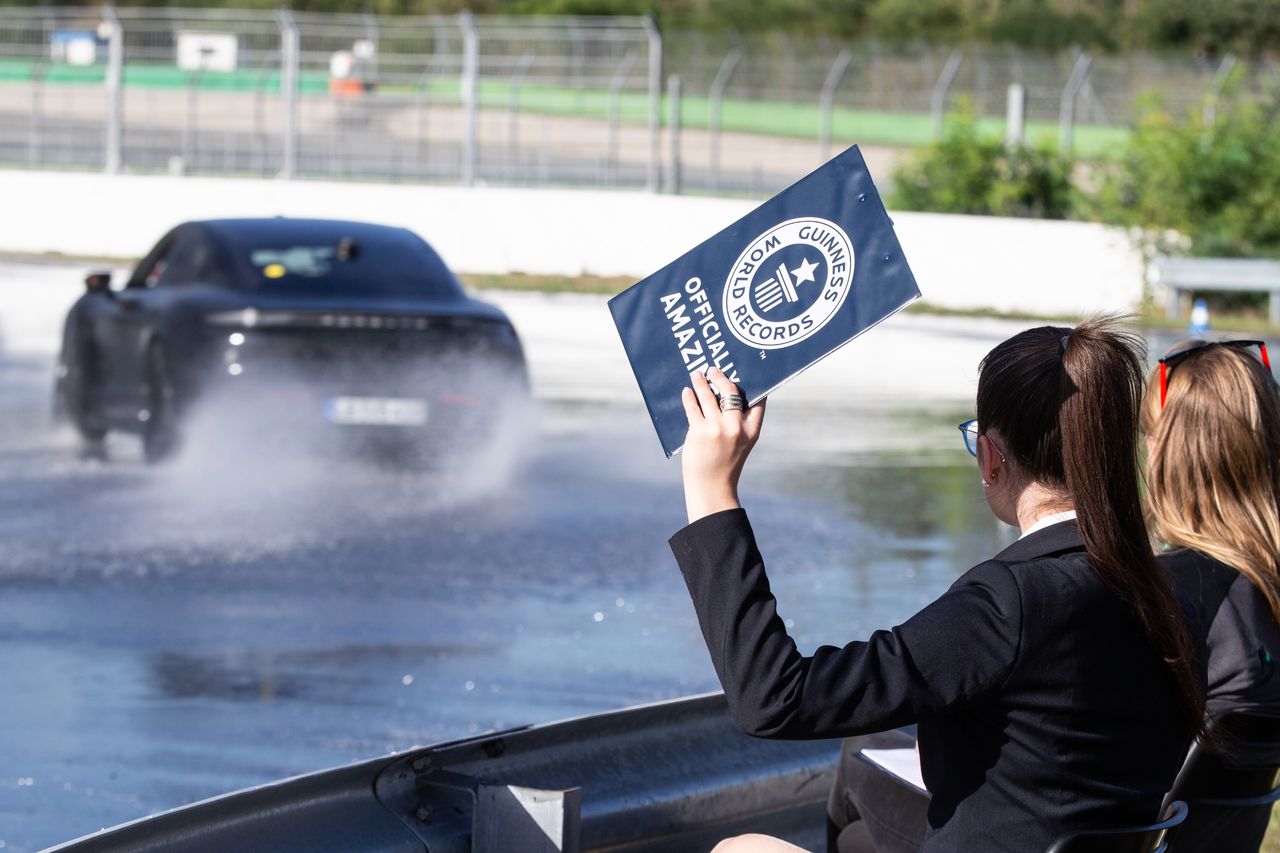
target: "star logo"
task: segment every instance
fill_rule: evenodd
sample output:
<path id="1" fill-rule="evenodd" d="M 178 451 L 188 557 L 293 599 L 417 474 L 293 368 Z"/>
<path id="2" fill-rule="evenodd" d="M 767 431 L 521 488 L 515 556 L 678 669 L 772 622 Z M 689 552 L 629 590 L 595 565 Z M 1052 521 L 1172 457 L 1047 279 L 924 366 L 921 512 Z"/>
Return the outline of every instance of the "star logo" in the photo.
<path id="1" fill-rule="evenodd" d="M 818 264 L 812 262 L 805 258 L 800 266 L 793 270 L 794 281 L 797 286 L 806 282 L 815 282 L 814 272 L 817 268 Z"/>
<path id="2" fill-rule="evenodd" d="M 854 270 L 854 251 L 848 235 L 836 222 L 816 217 L 800 217 L 775 224 L 744 247 L 728 275 L 723 293 L 723 308 L 732 335 L 765 355 L 765 350 L 786 349 L 816 334 L 839 313 L 849 293 Z"/>
<path id="3" fill-rule="evenodd" d="M 768 312 L 785 303 L 796 303 L 801 297 L 798 291 L 799 286 L 807 282 L 815 282 L 814 270 L 818 269 L 818 264 L 812 262 L 806 257 L 796 269 L 788 270 L 784 264 L 779 266 L 774 276 L 758 284 L 756 288 L 756 297 L 763 312 Z"/>

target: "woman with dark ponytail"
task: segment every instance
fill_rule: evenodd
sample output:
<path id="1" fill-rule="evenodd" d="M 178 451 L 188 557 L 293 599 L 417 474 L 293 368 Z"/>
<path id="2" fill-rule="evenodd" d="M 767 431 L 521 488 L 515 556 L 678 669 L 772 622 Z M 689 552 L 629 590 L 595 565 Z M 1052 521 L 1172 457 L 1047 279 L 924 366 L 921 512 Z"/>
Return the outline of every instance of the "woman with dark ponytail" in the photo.
<path id="1" fill-rule="evenodd" d="M 741 729 L 760 738 L 809 739 L 864 735 L 916 723 L 928 817 L 912 816 L 910 807 L 866 816 L 856 798 L 833 797 L 832 849 L 1040 852 L 1064 834 L 1152 822 L 1203 716 L 1202 677 L 1182 609 L 1149 547 L 1137 479 L 1137 420 L 1144 379 L 1141 340 L 1106 318 L 1071 328 L 1047 327 L 1025 331 L 992 349 L 980 366 L 976 419 L 961 426 L 967 446 L 976 457 L 988 505 L 998 518 L 1021 529 L 1021 539 L 961 577 L 945 594 L 906 622 L 840 648 L 826 646 L 802 657 L 780 620 L 753 534 L 737 495 L 738 477 L 763 425 L 763 403 L 744 411 L 721 405 L 706 378 L 696 374 L 683 400 L 690 425 L 682 463 L 690 524 L 671 540 L 731 710 Z M 774 839 L 745 836 L 722 843 L 722 850 L 795 850 Z M 726 397 L 739 393 L 724 375 L 712 370 L 709 381 Z"/>

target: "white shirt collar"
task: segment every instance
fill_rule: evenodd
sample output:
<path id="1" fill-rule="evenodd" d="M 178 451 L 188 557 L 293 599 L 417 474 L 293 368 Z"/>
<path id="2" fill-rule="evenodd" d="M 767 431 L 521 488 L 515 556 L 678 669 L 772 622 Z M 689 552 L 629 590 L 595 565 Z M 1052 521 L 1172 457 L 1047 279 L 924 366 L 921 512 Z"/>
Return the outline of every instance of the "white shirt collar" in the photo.
<path id="1" fill-rule="evenodd" d="M 1019 539 L 1025 538 L 1034 533 L 1049 526 L 1068 520 L 1074 520 L 1077 516 L 1076 511 L 1072 510 L 1065 511 L 1044 516 L 1037 520 L 1033 525 L 1023 532 Z"/>

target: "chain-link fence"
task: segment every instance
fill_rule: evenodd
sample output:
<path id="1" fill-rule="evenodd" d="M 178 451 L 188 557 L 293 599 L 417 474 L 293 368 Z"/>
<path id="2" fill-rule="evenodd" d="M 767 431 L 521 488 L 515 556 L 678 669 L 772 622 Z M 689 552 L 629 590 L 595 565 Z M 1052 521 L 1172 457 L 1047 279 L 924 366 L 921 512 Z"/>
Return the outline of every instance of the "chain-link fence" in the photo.
<path id="1" fill-rule="evenodd" d="M 405 17 L 104 6 L 100 8 L 7 8 L 0 15 L 0 166 L 338 179 L 618 187 L 762 194 L 780 189 L 847 144 L 859 141 L 877 173 L 908 149 L 937 136 L 946 112 L 963 98 L 993 126 L 1004 122 L 1011 105 L 1023 134 L 1092 155 L 1121 141 L 1138 96 L 1159 89 L 1172 109 L 1212 109 L 1214 96 L 1227 82 L 1258 89 L 1278 76 L 1273 65 L 1188 57 L 1049 55 L 990 47 L 960 49 L 766 36 L 739 38 L 685 32 L 661 33 L 644 18 L 442 16 Z M 666 92 L 671 75 L 681 79 L 676 101 Z"/>

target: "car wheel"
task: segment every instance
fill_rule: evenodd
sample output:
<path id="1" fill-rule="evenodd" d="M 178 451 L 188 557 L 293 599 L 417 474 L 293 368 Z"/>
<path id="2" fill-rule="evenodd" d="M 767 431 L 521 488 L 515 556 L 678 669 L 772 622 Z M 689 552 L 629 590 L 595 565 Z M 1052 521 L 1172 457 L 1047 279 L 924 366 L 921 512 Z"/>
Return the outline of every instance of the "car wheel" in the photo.
<path id="1" fill-rule="evenodd" d="M 147 354 L 147 395 L 148 407 L 142 435 L 144 460 L 149 464 L 159 463 L 171 457 L 176 451 L 178 444 L 175 398 L 172 376 L 162 350 L 158 345 L 152 345 Z"/>
<path id="2" fill-rule="evenodd" d="M 87 444 L 98 445 L 103 441 L 107 432 L 92 410 L 90 393 L 91 371 L 87 350 L 84 346 L 76 329 L 69 329 L 65 337 L 63 358 L 58 367 L 58 374 L 55 385 L 55 407 L 54 416 L 56 421 L 69 423 Z"/>

